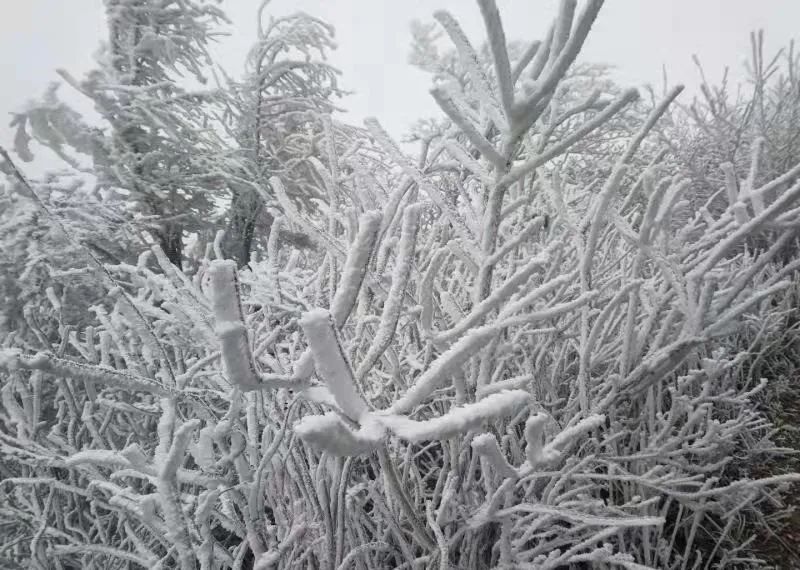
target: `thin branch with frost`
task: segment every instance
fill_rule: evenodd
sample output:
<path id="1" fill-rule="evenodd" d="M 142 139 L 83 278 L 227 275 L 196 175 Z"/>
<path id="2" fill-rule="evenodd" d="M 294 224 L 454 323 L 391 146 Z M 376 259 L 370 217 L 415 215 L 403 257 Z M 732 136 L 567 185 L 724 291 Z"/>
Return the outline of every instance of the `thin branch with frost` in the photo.
<path id="1" fill-rule="evenodd" d="M 528 393 L 522 390 L 509 390 L 490 395 L 478 402 L 452 409 L 443 415 L 424 421 L 416 421 L 400 416 L 392 414 L 378 416 L 378 421 L 399 437 L 411 441 L 419 441 L 435 439 L 445 439 L 478 427 L 486 421 L 499 419 L 503 417 L 511 416 L 527 403 Z"/>
<path id="2" fill-rule="evenodd" d="M 412 158 L 372 119 L 365 131 L 333 123 L 326 112 L 289 101 L 291 117 L 309 129 L 286 141 L 292 158 L 267 161 L 274 178 L 268 195 L 262 169 L 213 180 L 258 193 L 268 208 L 280 207 L 287 223 L 320 247 L 295 247 L 278 217 L 266 242 L 267 258 L 241 267 L 213 256 L 213 243 L 181 272 L 158 247 L 134 262 L 105 267 L 120 288 L 75 327 L 66 327 L 72 289 L 42 290 L 22 312 L 23 329 L 0 339 L 0 455 L 7 478 L 0 491 L 0 554 L 18 565 L 56 555 L 62 565 L 89 568 L 128 563 L 187 568 L 256 567 L 382 568 L 415 566 L 552 568 L 572 564 L 614 565 L 632 568 L 724 563 L 726 547 L 738 557 L 747 541 L 740 522 L 763 511 L 759 497 L 797 476 L 748 477 L 747 460 L 776 455 L 769 422 L 756 404 L 770 384 L 756 375 L 769 353 L 792 339 L 784 328 L 796 264 L 786 252 L 796 233 L 798 167 L 775 173 L 772 145 L 758 142 L 716 179 L 732 200 L 719 211 L 714 197 L 691 213 L 695 174 L 673 166 L 680 144 L 665 152 L 646 138 L 657 124 L 667 124 L 676 87 L 647 114 L 628 90 L 609 103 L 595 69 L 572 66 L 601 2 L 564 1 L 546 37 L 523 51 L 509 50 L 495 1 L 479 0 L 491 56 L 485 62 L 450 15 L 436 15 L 456 47 L 454 54 L 426 51 L 450 125 L 431 124 L 417 132 L 423 150 Z M 270 66 L 282 48 L 318 52 L 331 46 L 316 19 L 274 19 L 251 57 L 257 84 L 289 90 L 309 85 L 293 65 Z M 266 136 L 268 115 L 282 98 L 263 98 L 244 130 Z M 702 549 L 700 528 L 709 530 L 713 549 Z M 159 109 L 148 109 L 148 124 L 165 120 Z M 107 87 L 116 96 L 137 96 L 136 90 Z M 731 456 L 742 457 L 740 469 L 730 470 Z M 317 197 L 305 204 L 297 191 Z"/>
<path id="3" fill-rule="evenodd" d="M 403 215 L 403 222 L 396 263 L 392 276 L 392 284 L 384 305 L 380 323 L 374 339 L 367 353 L 363 358 L 356 371 L 356 378 L 361 382 L 388 347 L 391 342 L 399 320 L 408 281 L 411 273 L 421 212 L 421 205 L 413 205 L 405 208 Z"/>
<path id="4" fill-rule="evenodd" d="M 222 359 L 229 381 L 242 389 L 251 389 L 258 384 L 258 376 L 252 356 L 240 300 L 241 296 L 236 268 L 234 261 L 214 260 L 209 269 L 211 280 L 211 291 L 217 334 L 220 341 Z"/>
<path id="5" fill-rule="evenodd" d="M 489 39 L 489 44 L 493 59 L 495 73 L 499 86 L 500 96 L 504 111 L 507 117 L 511 116 L 514 102 L 513 81 L 504 32 L 500 15 L 494 0 L 479 0 L 479 5 Z"/>
<path id="6" fill-rule="evenodd" d="M 336 334 L 335 323 L 330 313 L 323 309 L 315 309 L 305 314 L 300 322 L 309 343 L 317 372 L 322 378 L 333 394 L 337 403 L 346 416 L 355 422 L 367 411 L 367 405 L 363 398 L 358 392 L 353 371 L 346 358 Z"/>

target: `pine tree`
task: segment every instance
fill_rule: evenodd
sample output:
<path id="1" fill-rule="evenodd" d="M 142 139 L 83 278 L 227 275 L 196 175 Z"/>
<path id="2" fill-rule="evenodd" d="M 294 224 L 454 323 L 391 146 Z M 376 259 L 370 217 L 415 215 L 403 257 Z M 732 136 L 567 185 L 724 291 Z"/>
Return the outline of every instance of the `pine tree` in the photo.
<path id="1" fill-rule="evenodd" d="M 335 47 L 332 28 L 322 21 L 302 12 L 279 18 L 271 17 L 265 28 L 261 22 L 266 2 L 259 12 L 258 37 L 247 58 L 245 79 L 240 82 L 230 81 L 229 100 L 231 111 L 228 129 L 240 151 L 234 174 L 228 181 L 231 197 L 224 247 L 227 254 L 242 266 L 248 263 L 256 246 L 255 235 L 258 222 L 263 236 L 268 235 L 275 214 L 282 210 L 268 184 L 269 176 L 280 175 L 293 197 L 310 206 L 311 199 L 323 197 L 318 193 L 318 176 L 308 158 L 320 155 L 319 143 L 323 130 L 323 118 L 335 110 L 333 99 L 343 94 L 338 84 L 338 71 L 326 62 L 327 52 Z"/>
<path id="2" fill-rule="evenodd" d="M 224 14 L 214 5 L 204 0 L 182 0 L 176 3 L 157 0 L 105 0 L 109 37 L 100 54 L 97 67 L 80 82 L 62 70 L 62 77 L 91 101 L 102 119 L 102 125 L 90 126 L 53 96 L 15 117 L 18 147 L 22 158 L 30 158 L 28 126 L 34 139 L 51 148 L 73 165 L 81 163 L 73 153 L 88 155 L 92 163 L 91 172 L 108 196 L 129 202 L 129 209 L 176 266 L 182 265 L 184 234 L 207 226 L 214 207 L 213 198 L 221 185 L 220 160 L 224 153 L 221 139 L 213 127 L 209 106 L 220 100 L 217 91 L 199 91 L 193 83 L 206 84 L 205 68 L 211 63 L 208 48 L 216 26 L 225 20 Z"/>

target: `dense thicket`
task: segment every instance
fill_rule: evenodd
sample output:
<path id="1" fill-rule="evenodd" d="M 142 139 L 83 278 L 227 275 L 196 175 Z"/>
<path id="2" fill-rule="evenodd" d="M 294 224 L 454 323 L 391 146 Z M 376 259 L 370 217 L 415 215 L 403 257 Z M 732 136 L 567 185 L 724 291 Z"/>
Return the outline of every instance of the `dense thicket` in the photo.
<path id="1" fill-rule="evenodd" d="M 754 37 L 755 90 L 751 100 L 735 101 L 704 83 L 704 103 L 675 108 L 680 86 L 647 101 L 609 81 L 602 67 L 574 64 L 603 2 L 566 0 L 542 41 L 508 44 L 494 0 L 478 0 L 488 41 L 479 51 L 446 11 L 434 15 L 453 48 L 440 52 L 431 27 L 417 27 L 414 62 L 433 73 L 433 94 L 444 116 L 414 128 L 421 152 L 409 157 L 373 118 L 357 129 L 331 119 L 339 89 L 335 71 L 324 62 L 332 30 L 306 14 L 271 20 L 260 32 L 242 81 L 227 78 L 214 89 L 198 93 L 175 78 L 178 70 L 205 78 L 206 45 L 223 13 L 203 1 L 107 0 L 111 36 L 104 63 L 84 81 L 67 80 L 94 100 L 104 123 L 89 126 L 52 94 L 15 117 L 18 158 L 29 159 L 31 136 L 65 156 L 73 171 L 30 183 L 7 153 L 0 217 L 4 304 L 0 343 L 0 558 L 8 567 L 65 568 L 766 568 L 753 549 L 753 520 L 763 524 L 796 474 L 763 475 L 752 467 L 779 455 L 771 423 L 757 405 L 776 371 L 758 363 L 765 349 L 793 335 L 794 244 L 800 211 L 800 162 L 791 125 L 796 100 L 795 56 L 787 58 L 788 78 L 774 78 Z"/>

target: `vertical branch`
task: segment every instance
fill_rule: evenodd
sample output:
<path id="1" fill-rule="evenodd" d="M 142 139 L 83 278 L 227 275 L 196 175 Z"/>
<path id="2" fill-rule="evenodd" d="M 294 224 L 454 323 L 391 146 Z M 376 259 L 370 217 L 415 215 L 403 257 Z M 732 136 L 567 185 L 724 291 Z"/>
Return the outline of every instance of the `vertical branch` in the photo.
<path id="1" fill-rule="evenodd" d="M 241 305 L 239 283 L 235 262 L 230 260 L 214 260 L 210 266 L 209 273 L 211 280 L 211 293 L 218 337 L 220 341 L 222 358 L 226 375 L 231 384 L 245 390 L 258 384 L 258 376 L 253 359 Z"/>
<path id="2" fill-rule="evenodd" d="M 510 119 L 514 102 L 513 83 L 505 36 L 500 15 L 494 0 L 478 0 L 479 5 L 489 40 L 489 44 L 492 55 L 496 77 L 499 86 L 502 105 L 506 115 Z"/>
<path id="3" fill-rule="evenodd" d="M 383 309 L 381 320 L 371 346 L 359 365 L 356 372 L 356 378 L 361 382 L 392 342 L 402 309 L 403 299 L 411 271 L 414 258 L 416 239 L 419 228 L 419 219 L 422 209 L 421 205 L 414 204 L 405 208 L 400 242 L 392 278 L 392 284 Z"/>
<path id="4" fill-rule="evenodd" d="M 317 372 L 324 380 L 332 392 L 337 403 L 344 413 L 353 421 L 358 421 L 367 409 L 367 404 L 357 390 L 352 370 L 347 360 L 335 331 L 335 324 L 329 312 L 323 309 L 315 309 L 304 314 L 300 322 L 310 346 Z"/>

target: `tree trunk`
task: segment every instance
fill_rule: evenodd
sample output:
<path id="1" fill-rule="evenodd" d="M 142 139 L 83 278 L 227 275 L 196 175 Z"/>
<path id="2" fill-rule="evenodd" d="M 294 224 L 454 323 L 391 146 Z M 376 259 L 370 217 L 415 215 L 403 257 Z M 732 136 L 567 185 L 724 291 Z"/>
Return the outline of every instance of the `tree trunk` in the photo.
<path id="1" fill-rule="evenodd" d="M 182 226 L 178 224 L 168 224 L 165 229 L 161 231 L 158 235 L 160 246 L 172 264 L 182 270 L 183 245 L 182 238 Z"/>
<path id="2" fill-rule="evenodd" d="M 263 206 L 258 196 L 250 190 L 234 192 L 230 209 L 230 218 L 223 246 L 223 250 L 226 257 L 234 259 L 239 267 L 249 264 L 254 246 L 256 226 L 260 214 L 262 214 Z M 269 225 L 271 225 L 272 218 L 268 213 L 264 213 L 268 218 Z"/>

